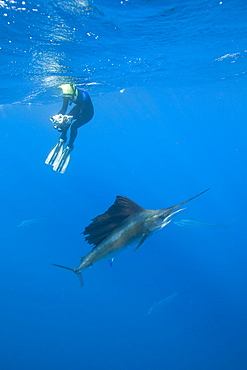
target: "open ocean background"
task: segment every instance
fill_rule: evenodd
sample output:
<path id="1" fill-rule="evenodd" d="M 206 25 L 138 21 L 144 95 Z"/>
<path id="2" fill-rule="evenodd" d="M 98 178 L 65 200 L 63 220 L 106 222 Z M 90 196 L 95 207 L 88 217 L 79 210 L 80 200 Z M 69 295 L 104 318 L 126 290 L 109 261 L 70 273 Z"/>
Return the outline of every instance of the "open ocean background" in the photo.
<path id="1" fill-rule="evenodd" d="M 102 0 L 20 1 L 4 0 L 0 2 L 1 120 L 1 159 L 0 338 L 0 370 L 66 370 L 75 369 L 96 370 L 247 370 L 247 252 L 246 233 L 247 83 L 247 3 L 239 0 L 216 1 L 212 0 Z M 229 224 L 225 227 L 190 229 L 171 223 L 160 232 L 152 236 L 133 255 L 133 246 L 115 258 L 113 268 L 104 260 L 83 272 L 85 284 L 82 289 L 76 276 L 68 271 L 56 268 L 51 263 L 76 267 L 90 248 L 81 234 L 92 218 L 106 211 L 118 195 L 126 196 L 148 209 L 169 207 L 190 198 L 209 187 L 210 191 L 186 205 L 186 210 L 175 216 L 174 220 L 193 218 L 197 221 L 216 224 Z M 95 107 L 95 115 L 92 121 L 80 129 L 67 171 L 63 175 L 55 172 L 43 162 L 59 137 L 48 118 L 58 112 L 62 102 L 57 86 L 66 82 L 74 82 L 88 91 Z"/>

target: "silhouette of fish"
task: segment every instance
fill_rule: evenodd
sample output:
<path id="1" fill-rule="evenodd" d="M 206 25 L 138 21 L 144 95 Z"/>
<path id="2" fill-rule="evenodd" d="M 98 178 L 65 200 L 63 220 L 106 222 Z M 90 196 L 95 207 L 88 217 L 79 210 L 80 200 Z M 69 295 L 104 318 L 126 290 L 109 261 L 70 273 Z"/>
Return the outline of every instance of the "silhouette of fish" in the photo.
<path id="1" fill-rule="evenodd" d="M 31 224 L 42 223 L 43 221 L 43 219 L 28 219 L 21 222 L 21 223 L 16 226 L 19 227 L 27 227 L 31 225 Z"/>
<path id="2" fill-rule="evenodd" d="M 207 229 L 226 228 L 228 225 L 237 220 L 235 219 L 223 224 L 220 223 L 218 224 L 202 222 L 196 220 L 192 218 L 187 218 L 189 219 L 185 219 L 172 222 L 177 225 L 177 226 L 189 228 L 202 229 L 200 228 Z"/>
<path id="3" fill-rule="evenodd" d="M 125 197 L 117 196 L 114 203 L 105 213 L 94 218 L 91 223 L 85 229 L 83 233 L 87 242 L 94 245 L 93 249 L 84 257 L 82 257 L 79 266 L 75 268 L 54 264 L 52 265 L 72 271 L 78 275 L 81 285 L 84 284 L 81 272 L 84 269 L 105 258 L 109 260 L 116 254 L 133 243 L 139 240 L 138 244 L 134 251 L 138 249 L 147 238 L 151 234 L 160 230 L 171 222 L 171 217 L 186 208 L 175 210 L 179 207 L 201 195 L 210 189 L 208 189 L 193 197 L 174 206 L 162 209 L 154 210 L 148 210 L 143 208 L 133 201 Z"/>
<path id="4" fill-rule="evenodd" d="M 157 302 L 154 302 L 153 304 L 148 310 L 144 316 L 144 317 L 149 315 L 153 313 L 154 312 L 163 311 L 162 307 L 166 304 L 174 299 L 180 292 L 176 292 L 164 298 Z"/>

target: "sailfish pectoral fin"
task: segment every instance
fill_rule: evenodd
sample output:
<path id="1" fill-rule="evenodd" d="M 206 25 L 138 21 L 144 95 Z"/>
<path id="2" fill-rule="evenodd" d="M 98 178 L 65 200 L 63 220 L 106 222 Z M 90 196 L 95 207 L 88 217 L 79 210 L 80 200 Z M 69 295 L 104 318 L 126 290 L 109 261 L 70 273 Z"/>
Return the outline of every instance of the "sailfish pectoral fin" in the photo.
<path id="1" fill-rule="evenodd" d="M 149 232 L 147 232 L 143 234 L 141 239 L 137 246 L 134 250 L 133 253 L 138 249 L 139 249 L 139 248 L 147 238 L 149 234 Z"/>

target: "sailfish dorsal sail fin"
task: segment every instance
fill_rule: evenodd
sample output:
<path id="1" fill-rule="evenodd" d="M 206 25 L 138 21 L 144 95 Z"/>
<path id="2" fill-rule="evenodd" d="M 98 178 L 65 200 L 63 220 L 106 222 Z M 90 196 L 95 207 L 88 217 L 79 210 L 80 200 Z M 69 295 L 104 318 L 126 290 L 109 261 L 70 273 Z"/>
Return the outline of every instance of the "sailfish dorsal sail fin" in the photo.
<path id="1" fill-rule="evenodd" d="M 90 224 L 86 227 L 83 233 L 86 237 L 85 236 L 86 241 L 90 244 L 94 244 L 96 246 L 101 242 L 112 232 L 128 217 L 134 213 L 145 210 L 143 208 L 133 201 L 126 197 L 117 196 L 113 205 L 104 213 L 94 218 Z"/>

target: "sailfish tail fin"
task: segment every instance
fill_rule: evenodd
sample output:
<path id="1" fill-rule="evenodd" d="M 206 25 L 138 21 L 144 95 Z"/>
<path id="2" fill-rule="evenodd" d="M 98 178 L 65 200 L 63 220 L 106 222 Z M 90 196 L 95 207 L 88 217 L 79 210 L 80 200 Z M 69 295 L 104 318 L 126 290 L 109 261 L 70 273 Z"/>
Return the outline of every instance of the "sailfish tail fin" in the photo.
<path id="1" fill-rule="evenodd" d="M 76 268 L 69 267 L 61 265 L 55 264 L 51 264 L 54 266 L 66 269 L 71 271 L 75 273 L 75 275 L 76 273 L 79 279 L 80 283 L 81 286 L 85 285 L 84 284 L 84 282 L 81 272 Z"/>

